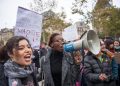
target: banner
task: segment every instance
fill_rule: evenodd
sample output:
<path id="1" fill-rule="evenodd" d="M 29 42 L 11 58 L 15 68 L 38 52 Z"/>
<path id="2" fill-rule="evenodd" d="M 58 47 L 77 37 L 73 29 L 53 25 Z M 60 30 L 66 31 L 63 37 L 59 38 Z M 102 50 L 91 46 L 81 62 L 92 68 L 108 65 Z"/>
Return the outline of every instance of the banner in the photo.
<path id="1" fill-rule="evenodd" d="M 42 15 L 41 15 L 37 13 L 21 7 L 18 7 L 17 17 L 15 29 L 14 34 L 16 36 L 23 36 L 27 38 L 30 42 L 33 49 L 39 49 L 40 45 L 41 34 L 42 26 Z"/>

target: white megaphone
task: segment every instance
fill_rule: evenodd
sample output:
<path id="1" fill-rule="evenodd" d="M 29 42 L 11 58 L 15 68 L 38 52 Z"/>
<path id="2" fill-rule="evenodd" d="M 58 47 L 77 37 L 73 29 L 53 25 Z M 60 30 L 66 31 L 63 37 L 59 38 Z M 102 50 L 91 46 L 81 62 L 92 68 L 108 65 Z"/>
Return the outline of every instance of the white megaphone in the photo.
<path id="1" fill-rule="evenodd" d="M 100 41 L 95 31 L 94 30 L 90 30 L 88 31 L 80 38 L 81 39 L 73 42 L 67 43 L 69 44 L 64 44 L 64 49 L 66 52 L 70 52 L 81 49 L 82 47 L 87 49 L 93 53 L 93 54 L 97 55 L 100 51 Z"/>

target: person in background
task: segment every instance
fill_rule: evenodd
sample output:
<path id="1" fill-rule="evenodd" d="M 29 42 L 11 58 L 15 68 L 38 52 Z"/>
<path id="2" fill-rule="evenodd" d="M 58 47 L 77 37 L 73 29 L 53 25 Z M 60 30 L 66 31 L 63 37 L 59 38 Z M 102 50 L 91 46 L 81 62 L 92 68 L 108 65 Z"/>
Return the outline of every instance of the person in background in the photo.
<path id="1" fill-rule="evenodd" d="M 82 60 L 82 56 L 80 51 L 78 49 L 77 51 L 73 51 L 73 53 L 72 53 L 76 64 L 80 65 L 80 63 Z"/>
<path id="2" fill-rule="evenodd" d="M 80 66 L 82 59 L 82 55 L 80 50 L 75 50 L 77 51 L 73 51 L 72 54 L 74 58 L 75 62 L 78 66 L 78 70 L 80 70 Z M 80 79 L 79 81 L 80 77 L 80 71 L 78 71 L 78 72 L 77 76 L 78 74 L 76 81 L 76 86 L 80 86 Z"/>
<path id="3" fill-rule="evenodd" d="M 38 68 L 36 69 L 40 68 L 40 65 L 39 61 L 40 57 L 39 50 L 38 49 L 34 49 L 33 52 L 33 58 L 32 59 L 34 64 L 35 62 L 35 66 Z"/>
<path id="4" fill-rule="evenodd" d="M 105 45 L 106 49 L 107 49 L 111 52 L 114 53 L 115 52 L 114 49 L 114 41 L 109 39 L 110 40 L 105 41 Z"/>
<path id="5" fill-rule="evenodd" d="M 40 47 L 40 49 L 33 49 L 33 63 L 35 63 L 35 66 L 38 68 L 40 68 L 40 64 L 39 60 L 41 57 L 46 55 L 47 51 L 46 43 L 45 42 L 41 42 Z"/>
<path id="6" fill-rule="evenodd" d="M 115 40 L 114 43 L 115 52 L 120 52 L 120 42 L 117 40 Z"/>
<path id="7" fill-rule="evenodd" d="M 107 46 L 108 44 L 108 48 L 107 52 L 109 50 L 110 51 L 115 54 L 114 55 L 112 58 L 112 63 L 111 61 L 113 74 L 115 81 L 116 79 L 117 86 L 119 86 L 120 84 L 120 67 L 119 56 L 117 55 L 120 51 L 120 47 L 119 42 L 120 41 L 116 40 L 112 42 L 110 41 L 106 41 Z M 118 59 L 115 60 L 115 58 L 118 58 Z M 117 56 L 118 56 L 119 57 L 117 57 Z"/>
<path id="8" fill-rule="evenodd" d="M 47 46 L 45 42 L 41 42 L 40 47 L 40 57 L 45 56 L 47 52 Z"/>
<path id="9" fill-rule="evenodd" d="M 106 54 L 110 59 L 111 61 L 112 71 L 114 81 L 115 80 L 119 79 L 118 78 L 118 65 L 115 59 L 115 54 L 114 56 L 115 51 L 114 50 L 113 41 L 109 40 L 111 41 L 104 41 L 108 43 L 104 43 L 103 41 L 103 45 L 101 42 L 102 47 L 101 45 L 101 49 L 102 53 Z M 106 44 L 108 45 L 105 45 Z"/>
<path id="10" fill-rule="evenodd" d="M 4 64 L 4 73 L 7 78 L 8 84 L 8 86 L 38 86 L 36 76 L 36 69 L 34 64 L 32 64 L 32 49 L 30 44 L 28 40 L 29 39 L 24 38 L 26 37 L 20 36 L 15 36 L 11 38 L 7 41 L 6 45 L 5 45 L 3 50 L 4 50 L 6 51 L 1 51 L 5 54 L 3 55 L 7 54 L 9 58 L 8 59 Z"/>
<path id="11" fill-rule="evenodd" d="M 95 55 L 89 51 L 85 57 L 84 60 L 84 73 L 86 81 L 87 86 L 116 86 L 116 84 L 112 77 L 112 73 L 111 60 L 106 54 L 101 51 L 103 47 L 105 47 L 104 41 L 102 44 L 101 42 L 101 48 L 100 52 L 96 55 Z"/>
<path id="12" fill-rule="evenodd" d="M 6 52 L 5 53 L 6 49 L 5 51 L 5 46 L 1 46 L 0 51 L 0 86 L 7 86 L 7 80 L 4 73 L 4 64 L 8 59 L 9 58 Z"/>
<path id="13" fill-rule="evenodd" d="M 118 40 L 115 40 L 114 43 L 114 49 L 115 47 L 114 51 L 115 49 L 115 54 L 120 53 L 120 44 Z M 118 63 L 118 75 L 117 86 L 120 86 L 120 63 Z M 119 57 L 118 56 L 118 58 L 119 58 Z"/>
<path id="14" fill-rule="evenodd" d="M 41 71 L 40 73 L 44 75 L 44 81 L 45 86 L 75 86 L 77 75 L 78 70 L 77 69 L 77 65 L 74 61 L 74 59 L 71 55 L 70 53 L 64 52 L 63 45 L 64 41 L 62 36 L 58 33 L 54 33 L 50 36 L 48 44 L 49 46 L 48 50 L 46 55 L 41 58 Z"/>

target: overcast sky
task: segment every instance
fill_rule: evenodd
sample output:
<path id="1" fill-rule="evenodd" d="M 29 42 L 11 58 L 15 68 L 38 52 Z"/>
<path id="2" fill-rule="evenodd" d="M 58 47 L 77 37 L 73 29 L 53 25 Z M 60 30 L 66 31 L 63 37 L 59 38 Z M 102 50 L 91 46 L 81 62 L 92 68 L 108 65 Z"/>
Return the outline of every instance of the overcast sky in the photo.
<path id="1" fill-rule="evenodd" d="M 0 4 L 0 29 L 5 27 L 9 28 L 13 28 L 11 27 L 15 26 L 17 11 L 18 6 L 24 7 L 25 8 L 30 9 L 30 3 L 33 1 L 31 0 L 0 0 L 1 1 Z M 80 20 L 81 18 L 81 16 L 77 14 L 73 15 L 71 14 L 71 10 L 72 2 L 75 0 L 58 0 L 60 1 L 56 0 L 58 1 L 58 7 L 57 5 L 56 9 L 57 7 L 56 12 L 60 12 L 61 11 L 61 7 L 64 7 L 64 11 L 66 12 L 67 16 L 66 21 L 67 21 L 71 20 L 73 23 Z M 113 0 L 114 2 L 115 3 L 112 3 L 118 7 L 120 7 L 120 1 L 118 0 Z M 92 8 L 92 4 L 93 6 L 92 1 L 94 0 L 89 0 L 88 6 L 90 11 Z"/>

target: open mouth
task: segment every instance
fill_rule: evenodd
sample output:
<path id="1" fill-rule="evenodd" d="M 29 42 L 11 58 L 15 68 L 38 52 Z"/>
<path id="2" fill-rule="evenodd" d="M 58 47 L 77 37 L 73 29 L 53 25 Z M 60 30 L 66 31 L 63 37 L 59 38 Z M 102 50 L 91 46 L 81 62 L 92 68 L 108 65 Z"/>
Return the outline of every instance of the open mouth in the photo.
<path id="1" fill-rule="evenodd" d="M 31 55 L 29 54 L 24 57 L 24 58 L 26 62 L 32 61 L 31 60 Z"/>

